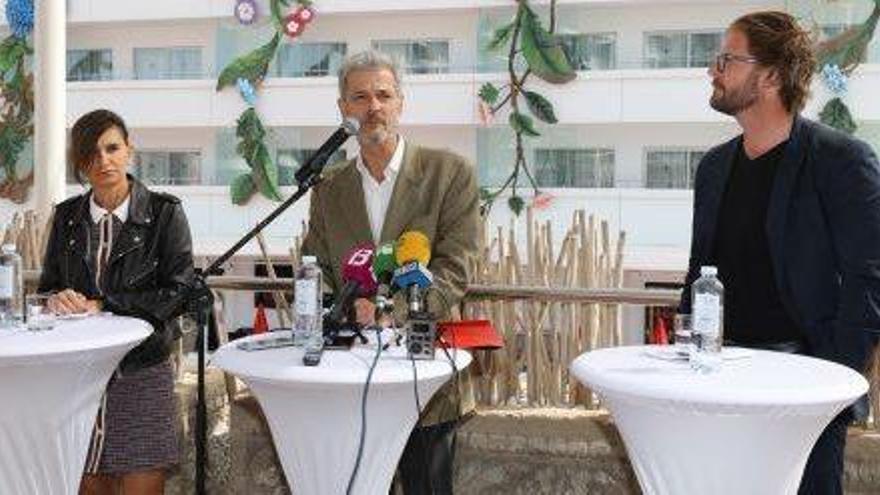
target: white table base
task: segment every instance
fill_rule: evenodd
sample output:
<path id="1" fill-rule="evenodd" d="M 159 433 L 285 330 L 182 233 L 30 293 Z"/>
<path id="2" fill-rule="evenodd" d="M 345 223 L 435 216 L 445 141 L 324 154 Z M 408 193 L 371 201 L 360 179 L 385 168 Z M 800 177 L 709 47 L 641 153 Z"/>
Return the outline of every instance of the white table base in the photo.
<path id="1" fill-rule="evenodd" d="M 238 350 L 235 341 L 218 350 L 211 364 L 236 375 L 248 385 L 261 406 L 268 423 L 279 458 L 292 491 L 296 495 L 344 494 L 355 465 L 361 432 L 361 405 L 364 381 L 375 352 L 374 348 L 357 347 L 351 351 L 325 351 L 320 366 L 309 368 L 302 365 L 302 349 L 290 347 L 263 351 L 246 352 Z M 418 419 L 411 361 L 406 358 L 403 348 L 393 347 L 383 353 L 372 379 L 368 393 L 364 450 L 351 493 L 364 495 L 387 494 L 398 462 L 410 434 Z M 435 361 L 417 361 L 419 402 L 423 410 L 434 394 L 452 376 L 452 365 L 439 351 Z M 456 364 L 462 371 L 472 360 L 467 352 L 457 351 Z"/>
<path id="2" fill-rule="evenodd" d="M 123 356 L 150 332 L 149 325 L 139 320 L 105 317 L 60 324 L 55 330 L 29 335 L 0 334 L 0 347 L 29 338 L 36 350 L 44 342 L 54 339 L 62 340 L 73 332 L 83 332 L 69 344 L 52 342 L 58 352 L 14 356 L 7 348 L 0 351 L 0 397 L 5 398 L 0 410 L 0 495 L 77 495 L 99 404 L 107 383 Z M 88 326 L 105 324 L 134 326 L 103 343 L 88 343 L 88 336 L 103 333 L 89 330 Z M 85 349 L 75 350 L 81 344 Z"/>
<path id="3" fill-rule="evenodd" d="M 819 415 L 804 415 L 780 417 L 765 423 L 756 423 L 753 416 L 717 416 L 678 409 L 674 412 L 664 408 L 652 408 L 643 404 L 636 406 L 626 401 L 605 396 L 605 402 L 616 423 L 643 491 L 647 495 L 659 494 L 680 495 L 694 494 L 733 495 L 796 495 L 810 450 L 821 432 L 833 416 Z M 683 447 L 690 451 L 685 459 L 681 454 Z M 781 451 L 781 444 L 789 448 Z"/>

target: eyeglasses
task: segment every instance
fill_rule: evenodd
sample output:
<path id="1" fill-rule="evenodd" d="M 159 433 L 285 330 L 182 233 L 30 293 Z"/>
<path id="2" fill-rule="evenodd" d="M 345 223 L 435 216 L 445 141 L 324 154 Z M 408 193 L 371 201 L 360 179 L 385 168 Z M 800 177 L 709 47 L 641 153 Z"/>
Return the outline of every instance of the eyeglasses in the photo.
<path id="1" fill-rule="evenodd" d="M 732 61 L 735 62 L 754 64 L 759 62 L 757 58 L 727 53 L 720 53 L 715 56 L 715 68 L 719 73 L 723 73 L 726 69 L 728 63 Z"/>

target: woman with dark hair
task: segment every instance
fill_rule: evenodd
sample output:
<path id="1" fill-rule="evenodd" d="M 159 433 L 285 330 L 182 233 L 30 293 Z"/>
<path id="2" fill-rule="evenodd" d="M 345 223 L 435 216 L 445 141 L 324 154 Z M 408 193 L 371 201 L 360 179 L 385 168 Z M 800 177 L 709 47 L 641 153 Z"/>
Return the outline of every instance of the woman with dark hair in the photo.
<path id="1" fill-rule="evenodd" d="M 40 292 L 51 292 L 50 307 L 62 314 L 80 314 L 104 311 L 140 317 L 153 325 L 155 332 L 125 356 L 108 385 L 98 413 L 81 485 L 81 493 L 89 495 L 115 494 L 162 494 L 167 470 L 178 463 L 179 451 L 173 375 L 169 357 L 175 335 L 166 324 L 175 314 L 173 301 L 192 276 L 193 266 L 190 230 L 179 200 L 172 196 L 151 191 L 127 173 L 133 150 L 125 124 L 119 116 L 109 110 L 96 110 L 80 117 L 72 128 L 70 139 L 70 161 L 77 179 L 92 186 L 86 193 L 64 201 L 56 207 L 39 286 Z"/>

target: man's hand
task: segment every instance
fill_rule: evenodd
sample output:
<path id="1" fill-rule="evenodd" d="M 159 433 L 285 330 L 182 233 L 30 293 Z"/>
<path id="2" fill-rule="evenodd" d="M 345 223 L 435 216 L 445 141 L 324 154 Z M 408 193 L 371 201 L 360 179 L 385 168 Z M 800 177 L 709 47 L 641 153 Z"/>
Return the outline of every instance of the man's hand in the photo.
<path id="1" fill-rule="evenodd" d="M 357 323 L 366 326 L 375 324 L 375 304 L 367 298 L 357 298 L 354 302 Z"/>
<path id="2" fill-rule="evenodd" d="M 82 294 L 72 289 L 66 289 L 50 296 L 48 303 L 50 309 L 59 314 L 96 313 L 100 311 L 100 301 L 94 300 L 89 300 Z"/>

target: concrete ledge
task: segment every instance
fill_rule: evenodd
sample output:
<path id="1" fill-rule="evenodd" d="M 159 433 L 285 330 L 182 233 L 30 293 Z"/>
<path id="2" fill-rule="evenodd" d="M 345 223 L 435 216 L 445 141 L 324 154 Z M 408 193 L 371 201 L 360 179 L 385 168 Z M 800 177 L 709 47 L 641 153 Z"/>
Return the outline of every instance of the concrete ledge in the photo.
<path id="1" fill-rule="evenodd" d="M 531 409 L 527 410 L 482 410 L 460 428 L 458 438 L 455 483 L 456 494 L 488 494 L 492 493 L 517 494 L 636 494 L 640 492 L 621 440 L 607 414 L 599 412 L 555 409 Z"/>

